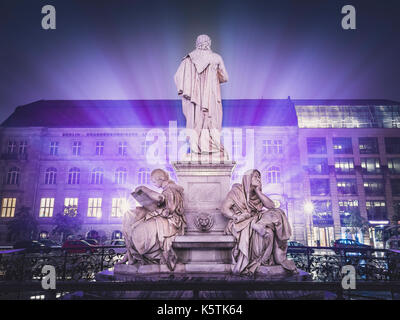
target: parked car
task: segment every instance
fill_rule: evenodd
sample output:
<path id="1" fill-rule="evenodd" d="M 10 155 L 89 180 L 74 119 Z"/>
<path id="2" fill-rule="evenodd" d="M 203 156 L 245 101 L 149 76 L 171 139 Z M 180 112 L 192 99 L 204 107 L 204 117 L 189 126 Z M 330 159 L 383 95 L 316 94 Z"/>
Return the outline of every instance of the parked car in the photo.
<path id="1" fill-rule="evenodd" d="M 63 243 L 62 248 L 64 249 L 69 253 L 93 253 L 97 252 L 97 248 L 86 241 L 84 240 L 67 240 Z"/>
<path id="2" fill-rule="evenodd" d="M 372 252 L 368 250 L 359 250 L 362 249 L 372 249 L 372 247 L 368 245 L 363 244 L 355 240 L 349 239 L 338 239 L 333 243 L 334 251 L 336 254 L 340 254 L 339 253 L 343 254 L 347 251 L 348 252 L 354 252 L 361 253 L 359 254 L 365 253 L 368 255 Z"/>
<path id="3" fill-rule="evenodd" d="M 52 240 L 48 239 L 41 239 L 37 241 L 49 248 L 54 249 L 61 248 L 61 245 L 58 243 Z"/>
<path id="4" fill-rule="evenodd" d="M 297 253 L 305 253 L 309 252 L 310 253 L 314 253 L 314 249 L 312 249 L 305 245 L 299 242 L 295 241 L 288 241 L 288 250 L 290 254 L 290 252 Z"/>
<path id="5" fill-rule="evenodd" d="M 125 254 L 126 251 L 125 242 L 123 239 L 116 239 L 114 240 L 108 241 L 103 244 L 106 246 L 115 246 L 115 248 L 106 248 L 105 251 L 106 252 L 111 255 L 116 254 L 114 253 L 121 254 Z"/>
<path id="6" fill-rule="evenodd" d="M 85 239 L 83 240 L 90 244 L 94 246 L 98 246 L 99 244 L 97 240 L 93 239 Z"/>
<path id="7" fill-rule="evenodd" d="M 47 247 L 43 244 L 37 241 L 33 240 L 28 240 L 26 241 L 20 241 L 14 244 L 13 248 L 16 249 L 25 249 L 25 252 L 32 253 L 46 253 L 50 252 L 51 248 Z"/>

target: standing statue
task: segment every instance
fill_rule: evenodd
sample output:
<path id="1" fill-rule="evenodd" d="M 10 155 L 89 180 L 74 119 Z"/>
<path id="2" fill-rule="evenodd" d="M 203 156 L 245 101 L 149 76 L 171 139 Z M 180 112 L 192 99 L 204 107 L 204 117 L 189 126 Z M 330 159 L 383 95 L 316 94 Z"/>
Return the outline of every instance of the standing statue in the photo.
<path id="1" fill-rule="evenodd" d="M 218 153 L 226 159 L 227 155 L 220 141 L 220 135 L 222 127 L 222 105 L 220 87 L 220 83 L 228 82 L 228 75 L 221 56 L 215 53 L 211 49 L 211 39 L 206 35 L 199 35 L 196 41 L 196 49 L 184 57 L 176 73 L 174 78 L 178 93 L 182 98 L 182 106 L 190 141 L 190 149 L 192 154 L 213 154 Z"/>
<path id="2" fill-rule="evenodd" d="M 156 192 L 144 186 L 140 186 L 136 188 L 132 195 L 137 201 L 143 205 L 125 213 L 123 220 L 122 231 L 125 239 L 127 251 L 120 263 L 139 264 L 166 264 L 170 270 L 174 270 L 176 262 L 176 256 L 172 248 L 172 243 L 177 235 L 183 235 L 186 223 L 184 213 L 183 188 L 175 184 L 169 177 L 168 173 L 160 169 L 156 169 L 151 172 L 151 181 L 157 187 L 163 189 L 162 193 Z"/>
<path id="3" fill-rule="evenodd" d="M 287 242 L 291 235 L 291 228 L 284 212 L 280 209 L 274 207 L 274 202 L 262 193 L 261 179 L 261 175 L 259 171 L 253 169 L 246 172 L 243 177 L 242 184 L 234 184 L 223 203 L 221 211 L 229 220 L 226 231 L 234 236 L 237 241 L 232 253 L 234 264 L 233 269 L 233 273 L 252 274 L 256 272 L 259 266 L 281 265 L 286 270 L 292 272 L 297 272 L 294 262 L 286 259 L 287 246 Z"/>

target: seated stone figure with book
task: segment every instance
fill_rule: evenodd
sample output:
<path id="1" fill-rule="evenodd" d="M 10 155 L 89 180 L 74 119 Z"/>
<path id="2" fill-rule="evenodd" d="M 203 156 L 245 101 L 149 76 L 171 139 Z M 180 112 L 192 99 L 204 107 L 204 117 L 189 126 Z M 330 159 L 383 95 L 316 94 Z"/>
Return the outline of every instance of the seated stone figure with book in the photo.
<path id="1" fill-rule="evenodd" d="M 141 206 L 139 206 L 132 210 L 127 211 L 124 216 L 122 229 L 126 244 L 127 250 L 125 257 L 120 263 L 125 263 L 138 265 L 151 264 L 165 264 L 170 270 L 174 270 L 177 258 L 172 248 L 172 243 L 177 235 L 183 235 L 186 223 L 184 214 L 183 195 L 183 188 L 179 186 L 169 179 L 168 173 L 160 169 L 154 169 L 151 174 L 151 182 L 158 188 L 162 189 L 161 193 L 155 191 L 145 186 L 139 186 L 131 194 Z"/>

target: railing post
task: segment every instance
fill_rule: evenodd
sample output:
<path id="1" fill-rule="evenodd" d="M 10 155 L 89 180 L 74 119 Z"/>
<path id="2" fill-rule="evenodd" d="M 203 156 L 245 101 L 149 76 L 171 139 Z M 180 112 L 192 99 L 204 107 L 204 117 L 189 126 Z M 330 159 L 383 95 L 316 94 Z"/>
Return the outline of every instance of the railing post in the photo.
<path id="1" fill-rule="evenodd" d="M 64 255 L 63 271 L 63 274 L 62 279 L 65 280 L 66 280 L 66 272 L 67 256 L 67 250 L 65 250 Z"/>
<path id="2" fill-rule="evenodd" d="M 104 246 L 102 246 L 101 253 L 101 264 L 100 271 L 102 271 L 104 266 L 103 259 L 104 261 Z"/>

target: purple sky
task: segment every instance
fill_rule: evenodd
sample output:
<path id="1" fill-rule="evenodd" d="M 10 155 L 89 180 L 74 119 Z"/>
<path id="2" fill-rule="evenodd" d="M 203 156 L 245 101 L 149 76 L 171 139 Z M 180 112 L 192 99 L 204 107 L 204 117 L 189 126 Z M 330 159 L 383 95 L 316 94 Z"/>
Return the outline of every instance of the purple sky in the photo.
<path id="1" fill-rule="evenodd" d="M 157 1 L 145 0 L 81 1 L 2 0 L 0 6 L 0 35 L 2 43 L 0 51 L 0 122 L 9 116 L 16 106 L 42 99 L 173 99 L 177 98 L 173 78 L 181 58 L 193 48 L 196 35 L 203 33 L 209 34 L 213 41 L 212 49 L 222 55 L 230 77 L 229 82 L 223 85 L 223 98 L 285 98 L 289 95 L 294 99 L 311 99 L 368 98 L 400 100 L 399 80 L 400 76 L 399 54 L 400 50 L 400 2 L 395 0 L 376 1 L 337 1 L 333 0 L 271 1 Z M 357 30 L 344 31 L 341 27 L 341 6 L 352 3 L 357 8 Z M 57 12 L 57 31 L 41 30 L 41 7 L 47 4 L 55 5 Z"/>

